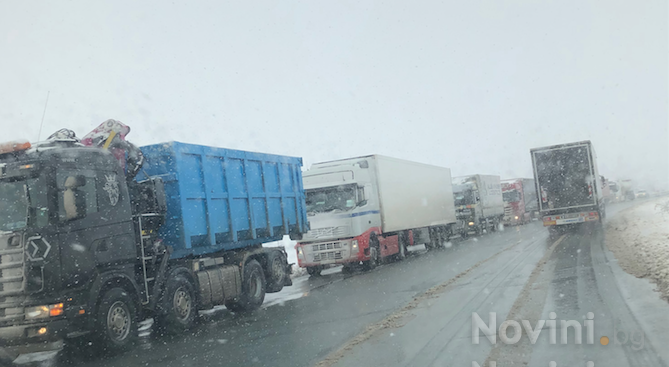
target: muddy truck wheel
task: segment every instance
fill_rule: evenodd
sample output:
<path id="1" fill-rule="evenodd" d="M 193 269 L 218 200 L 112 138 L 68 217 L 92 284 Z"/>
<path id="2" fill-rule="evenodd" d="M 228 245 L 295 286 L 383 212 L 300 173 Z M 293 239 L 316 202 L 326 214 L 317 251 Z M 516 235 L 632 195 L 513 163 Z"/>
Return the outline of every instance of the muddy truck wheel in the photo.
<path id="1" fill-rule="evenodd" d="M 117 352 L 128 349 L 135 344 L 137 337 L 137 315 L 134 301 L 124 289 L 120 288 L 112 288 L 105 293 L 101 300 L 98 308 L 96 314 L 95 322 L 96 326 L 96 340 L 102 350 L 109 352 Z"/>
<path id="2" fill-rule="evenodd" d="M 319 266 L 315 266 L 313 267 L 308 267 L 306 268 L 307 272 L 310 276 L 316 277 L 321 275 L 322 268 Z"/>
<path id="3" fill-rule="evenodd" d="M 264 300 L 266 290 L 265 277 L 261 265 L 255 260 L 251 260 L 244 265 L 244 270 L 242 282 L 242 292 L 237 299 L 225 303 L 225 306 L 230 310 L 234 312 L 246 312 L 255 310 L 261 306 Z"/>
<path id="4" fill-rule="evenodd" d="M 161 301 L 156 319 L 158 327 L 169 334 L 177 334 L 193 327 L 197 319 L 198 311 L 195 288 L 191 281 L 182 274 L 175 274 L 168 279 L 166 283 L 166 288 Z"/>
<path id="5" fill-rule="evenodd" d="M 267 259 L 266 257 L 267 264 L 265 273 L 266 277 L 266 293 L 274 293 L 282 290 L 286 281 L 286 277 L 288 277 L 287 261 L 285 255 L 280 251 L 272 251 L 267 253 Z"/>

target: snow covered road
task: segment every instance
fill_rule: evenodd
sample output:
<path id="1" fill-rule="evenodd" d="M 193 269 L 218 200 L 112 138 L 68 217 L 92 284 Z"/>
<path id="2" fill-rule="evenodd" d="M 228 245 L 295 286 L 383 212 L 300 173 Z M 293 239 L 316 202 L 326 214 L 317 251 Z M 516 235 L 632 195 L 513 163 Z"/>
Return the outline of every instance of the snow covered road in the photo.
<path id="1" fill-rule="evenodd" d="M 130 366 L 166 367 L 197 366 L 472 366 L 472 361 L 486 367 L 490 361 L 498 362 L 497 366 L 549 366 L 552 360 L 559 366 L 588 366 L 589 360 L 596 366 L 663 366 L 669 357 L 664 347 L 669 341 L 666 323 L 669 306 L 645 279 L 639 279 L 624 272 L 606 246 L 612 239 L 605 238 L 601 227 L 584 227 L 552 239 L 540 223 L 536 222 L 453 244 L 450 248 L 411 256 L 404 261 L 384 265 L 371 272 L 342 273 L 337 269 L 329 269 L 319 278 L 297 277 L 293 287 L 269 296 L 265 307 L 252 314 L 232 314 L 222 307 L 202 314 L 200 326 L 191 333 L 172 338 L 145 333 L 138 347 L 122 355 L 110 357 L 84 356 L 76 348 L 68 348 L 56 358 L 32 364 L 46 367 L 77 366 L 123 367 Z M 472 343 L 472 315 L 475 311 L 487 324 L 490 311 L 496 313 L 497 327 L 505 320 L 527 320 L 532 326 L 556 313 L 558 330 L 562 320 L 575 320 L 583 325 L 583 344 L 573 344 L 573 330 L 569 330 L 569 343 L 562 345 L 557 329 L 558 345 L 549 343 L 549 327 L 544 325 L 535 344 L 530 343 L 525 328 L 516 344 L 503 344 L 496 330 L 496 344 L 492 344 L 481 329 L 479 345 Z M 586 344 L 585 321 L 589 312 L 593 312 L 595 344 Z M 610 207 L 610 222 L 629 212 L 624 210 L 628 203 Z M 636 337 L 619 346 L 613 332 Z M 606 347 L 599 342 L 602 336 L 611 337 L 611 343 Z M 639 349 L 639 335 L 643 335 L 643 345 Z M 508 327 L 510 337 L 514 328 Z"/>

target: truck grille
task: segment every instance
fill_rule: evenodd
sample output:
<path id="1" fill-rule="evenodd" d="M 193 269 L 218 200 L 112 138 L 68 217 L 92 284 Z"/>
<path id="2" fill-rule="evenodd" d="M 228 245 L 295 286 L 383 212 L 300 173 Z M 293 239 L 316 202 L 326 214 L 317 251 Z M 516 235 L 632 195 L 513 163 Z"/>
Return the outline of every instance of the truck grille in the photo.
<path id="1" fill-rule="evenodd" d="M 8 235 L 0 237 L 0 297 L 20 294 L 24 289 L 24 251 L 23 246 L 9 247 L 8 242 L 9 238 L 13 235 Z"/>
<path id="2" fill-rule="evenodd" d="M 337 249 L 341 249 L 342 247 L 342 243 L 340 242 L 328 242 L 330 243 L 325 243 L 317 244 L 313 245 L 312 250 L 312 251 L 316 252 Z"/>
<path id="3" fill-rule="evenodd" d="M 24 320 L 24 308 L 21 306 L 25 298 L 22 294 L 25 288 L 24 275 L 24 245 L 25 241 L 22 238 L 21 245 L 14 247 L 10 247 L 8 243 L 13 234 L 9 233 L 0 235 L 0 323 L 4 324 L 9 323 L 13 323 Z"/>
<path id="4" fill-rule="evenodd" d="M 316 228 L 309 231 L 307 235 L 309 237 L 316 238 L 320 238 L 343 237 L 349 234 L 349 226 L 339 226 L 337 227 L 330 227 Z"/>
<path id="5" fill-rule="evenodd" d="M 314 254 L 313 260 L 316 262 L 331 260 L 339 260 L 343 258 L 342 251 L 329 251 L 327 252 L 323 252 Z"/>
<path id="6" fill-rule="evenodd" d="M 507 217 L 512 215 L 513 213 L 513 209 L 510 207 L 505 207 L 504 210 L 504 215 L 507 216 Z"/>

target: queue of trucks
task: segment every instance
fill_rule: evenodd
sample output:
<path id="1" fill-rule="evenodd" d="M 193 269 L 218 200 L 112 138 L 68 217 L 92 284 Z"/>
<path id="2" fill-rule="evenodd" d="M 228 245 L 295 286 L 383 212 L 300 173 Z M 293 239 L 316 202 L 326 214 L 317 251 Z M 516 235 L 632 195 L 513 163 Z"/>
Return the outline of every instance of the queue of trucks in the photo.
<path id="1" fill-rule="evenodd" d="M 501 224 L 522 224 L 540 217 L 546 227 L 601 219 L 605 213 L 592 144 L 584 142 L 531 150 L 534 179 L 516 179 L 501 183 L 499 176 L 479 174 L 452 178 L 450 169 L 378 155 L 370 155 L 314 164 L 303 173 L 301 158 L 242 151 L 173 142 L 137 147 L 124 139 L 131 129 L 118 121 L 108 120 L 82 139 L 64 128 L 42 143 L 15 142 L 0 145 L 0 353 L 0 358 L 11 360 L 21 353 L 58 350 L 66 339 L 87 340 L 87 344 L 106 350 L 122 350 L 134 345 L 139 320 L 153 316 L 156 329 L 175 334 L 193 328 L 198 311 L 222 305 L 233 311 L 253 311 L 262 305 L 265 295 L 291 285 L 292 268 L 284 248 L 261 246 L 287 236 L 296 241 L 297 263 L 315 277 L 326 267 L 341 263 L 345 271 L 358 266 L 370 271 L 386 259 L 405 259 L 409 248 L 422 243 L 428 250 L 445 246 L 449 239 L 498 230 Z"/>

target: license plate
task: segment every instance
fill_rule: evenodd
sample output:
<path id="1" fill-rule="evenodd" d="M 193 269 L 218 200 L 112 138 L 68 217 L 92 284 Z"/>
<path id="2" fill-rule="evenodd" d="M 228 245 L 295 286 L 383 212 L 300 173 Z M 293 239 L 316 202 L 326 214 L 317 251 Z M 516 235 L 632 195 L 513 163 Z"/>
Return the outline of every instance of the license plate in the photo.
<path id="1" fill-rule="evenodd" d="M 558 225 L 559 224 L 580 223 L 585 221 L 583 217 L 575 217 L 577 218 L 565 219 L 560 219 L 556 221 Z"/>

